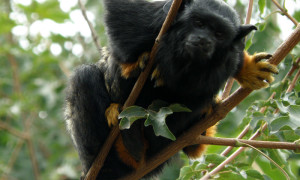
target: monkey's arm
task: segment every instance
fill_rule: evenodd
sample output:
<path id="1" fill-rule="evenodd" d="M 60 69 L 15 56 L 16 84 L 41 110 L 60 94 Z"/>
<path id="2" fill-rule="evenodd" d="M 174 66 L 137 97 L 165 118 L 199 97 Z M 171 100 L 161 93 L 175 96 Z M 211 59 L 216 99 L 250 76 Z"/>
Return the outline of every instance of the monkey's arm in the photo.
<path id="1" fill-rule="evenodd" d="M 105 19 L 104 17 L 108 38 L 109 36 L 109 44 L 111 52 L 117 61 L 124 63 L 131 63 L 137 60 L 139 55 L 146 51 L 150 51 L 154 43 L 155 39 L 158 34 L 166 15 L 163 11 L 163 9 L 165 2 L 161 1 L 150 2 L 145 0 L 106 0 L 104 1 L 106 12 Z"/>
<path id="2" fill-rule="evenodd" d="M 244 61 L 242 66 L 240 70 L 236 75 L 235 78 L 243 88 L 258 89 L 268 87 L 270 82 L 271 84 L 274 80 L 274 76 L 273 78 L 272 74 L 278 74 L 278 70 L 276 66 L 271 64 L 267 62 L 263 62 L 260 60 L 265 59 L 269 59 L 272 55 L 265 53 L 258 53 L 253 55 L 249 55 L 245 50 L 244 52 Z"/>

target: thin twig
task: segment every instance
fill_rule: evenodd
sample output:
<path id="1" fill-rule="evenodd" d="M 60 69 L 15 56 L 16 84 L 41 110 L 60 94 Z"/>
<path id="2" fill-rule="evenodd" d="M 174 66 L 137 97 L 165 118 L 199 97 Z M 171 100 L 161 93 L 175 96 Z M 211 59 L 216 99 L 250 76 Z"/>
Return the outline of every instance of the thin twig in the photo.
<path id="1" fill-rule="evenodd" d="M 296 27 L 298 25 L 298 21 L 290 15 L 287 11 L 287 10 L 282 7 L 281 6 L 276 0 L 272 0 L 273 3 L 280 9 L 283 14 L 293 22 Z"/>
<path id="2" fill-rule="evenodd" d="M 249 0 L 248 8 L 246 18 L 245 24 L 250 24 L 250 22 L 252 14 L 253 4 L 253 0 Z"/>
<path id="3" fill-rule="evenodd" d="M 80 1 L 82 0 L 78 0 L 78 3 L 81 10 L 83 16 L 88 24 L 89 28 L 90 28 L 93 39 L 94 44 L 96 45 L 97 49 L 101 56 L 102 50 L 101 45 L 98 39 L 99 39 L 98 35 L 97 35 L 96 31 L 93 26 L 91 22 L 89 20 L 86 13 L 86 9 L 82 2 Z"/>
<path id="4" fill-rule="evenodd" d="M 32 115 L 30 116 L 25 121 L 25 133 L 29 135 L 27 139 L 26 138 L 26 142 L 29 152 L 30 158 L 32 163 L 34 174 L 36 180 L 40 180 L 40 174 L 38 162 L 36 156 L 36 154 L 34 148 L 34 144 L 32 138 L 31 132 L 30 129 L 32 122 Z"/>
<path id="5" fill-rule="evenodd" d="M 9 174 L 10 174 L 11 169 L 12 169 L 14 164 L 15 164 L 17 157 L 18 156 L 21 149 L 24 143 L 24 140 L 20 139 L 17 144 L 13 151 L 10 159 L 7 166 L 7 170 L 3 173 L 0 179 L 0 180 L 4 180 L 8 179 L 5 177 Z"/>
<path id="6" fill-rule="evenodd" d="M 292 91 L 292 88 L 293 90 L 295 86 L 297 81 L 298 81 L 300 74 L 300 68 L 297 73 L 291 83 L 287 90 L 287 94 L 288 93 Z"/>
<path id="7" fill-rule="evenodd" d="M 6 123 L 2 122 L 0 122 L 0 129 L 6 130 L 10 133 L 22 139 L 26 139 L 28 138 L 28 134 L 22 132 L 12 127 Z"/>
<path id="8" fill-rule="evenodd" d="M 253 146 L 249 144 L 243 142 L 239 140 L 239 142 L 245 145 L 250 147 L 258 152 L 266 158 L 271 162 L 283 173 L 287 180 L 291 180 L 290 179 L 288 175 L 284 169 L 268 156 L 260 150 Z"/>
<path id="9" fill-rule="evenodd" d="M 150 73 L 152 66 L 154 62 L 154 58 L 156 54 L 159 42 L 163 34 L 167 31 L 174 19 L 181 4 L 182 0 L 174 0 L 171 7 L 166 19 L 163 24 L 159 34 L 152 49 L 150 54 L 150 58 L 146 68 L 140 75 L 131 92 L 123 107 L 123 109 L 130 106 L 134 104 L 140 92 L 146 81 L 148 76 Z M 93 163 L 87 174 L 85 178 L 87 180 L 92 180 L 96 178 L 98 173 L 102 167 L 108 153 L 112 145 L 119 133 L 119 126 L 114 126 L 109 135 Z"/>

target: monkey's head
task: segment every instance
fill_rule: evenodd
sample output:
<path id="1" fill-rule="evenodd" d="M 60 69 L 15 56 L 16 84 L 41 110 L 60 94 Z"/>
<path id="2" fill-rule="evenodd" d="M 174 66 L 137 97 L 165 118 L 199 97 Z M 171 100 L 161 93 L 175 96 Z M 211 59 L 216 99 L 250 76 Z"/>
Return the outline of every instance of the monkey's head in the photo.
<path id="1" fill-rule="evenodd" d="M 235 48 L 233 47 L 238 44 L 240 45 L 246 35 L 257 28 L 252 25 L 241 25 L 236 11 L 221 0 L 186 0 L 179 13 L 178 17 L 170 31 L 170 36 L 177 36 L 177 44 L 182 48 L 179 50 L 183 56 L 188 59 L 206 62 L 212 59 L 215 60 L 215 56 L 222 53 L 223 50 L 225 54 Z"/>

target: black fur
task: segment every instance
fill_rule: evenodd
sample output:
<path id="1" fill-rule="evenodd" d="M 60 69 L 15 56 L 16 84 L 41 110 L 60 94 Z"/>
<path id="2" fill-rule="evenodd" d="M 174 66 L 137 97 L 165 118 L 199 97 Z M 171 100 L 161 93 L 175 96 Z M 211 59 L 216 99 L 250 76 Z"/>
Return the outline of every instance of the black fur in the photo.
<path id="1" fill-rule="evenodd" d="M 190 0 L 184 2 L 175 20 L 169 30 L 163 37 L 160 43 L 158 52 L 155 59 L 155 66 L 161 71 L 161 77 L 164 81 L 164 87 L 154 87 L 154 82 L 149 79 L 146 83 L 136 103 L 140 106 L 147 107 L 154 99 L 160 99 L 172 103 L 181 103 L 192 109 L 193 113 L 176 113 L 168 117 L 167 123 L 169 128 L 177 137 L 203 116 L 199 111 L 214 102 L 214 97 L 227 79 L 237 73 L 243 62 L 243 52 L 244 48 L 243 39 L 254 27 L 240 25 L 239 18 L 234 10 L 220 0 Z M 86 174 L 109 132 L 104 113 L 110 103 L 118 103 L 123 104 L 127 98 L 137 77 L 126 79 L 121 77 L 119 64 L 135 62 L 140 54 L 151 49 L 168 11 L 171 1 L 149 2 L 145 0 L 104 0 L 106 11 L 105 21 L 107 33 L 109 38 L 109 49 L 111 54 L 107 61 L 93 65 L 86 65 L 77 69 L 71 80 L 67 93 L 66 114 L 69 130 L 82 162 L 84 173 Z M 98 175 L 98 179 L 115 179 L 131 172 L 132 168 L 121 162 L 114 148 L 112 148 L 102 169 Z M 139 135 L 141 122 L 137 122 L 132 128 L 121 132 L 125 146 L 132 155 L 138 160 L 143 144 L 144 139 Z M 146 153 L 146 158 L 150 158 L 169 144 L 170 140 L 155 136 L 151 127 L 144 129 L 144 136 L 149 146 Z M 155 174 L 163 165 L 162 165 L 149 175 Z"/>

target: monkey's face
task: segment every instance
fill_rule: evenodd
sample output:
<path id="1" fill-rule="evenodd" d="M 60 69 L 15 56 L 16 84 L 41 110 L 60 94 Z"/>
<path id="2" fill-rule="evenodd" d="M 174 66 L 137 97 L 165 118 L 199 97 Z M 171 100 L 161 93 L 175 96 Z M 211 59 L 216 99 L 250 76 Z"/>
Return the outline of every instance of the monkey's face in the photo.
<path id="1" fill-rule="evenodd" d="M 205 14 L 201 14 L 201 16 L 195 15 L 197 16 L 190 17 L 189 22 L 189 33 L 186 34 L 184 46 L 186 53 L 193 59 L 211 59 L 214 53 L 222 48 L 226 48 L 230 45 L 234 38 L 237 32 L 233 26 L 232 23 L 225 19 L 217 16 L 211 13 L 207 13 Z"/>

